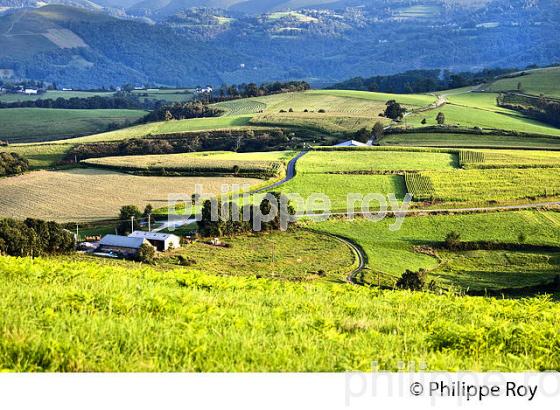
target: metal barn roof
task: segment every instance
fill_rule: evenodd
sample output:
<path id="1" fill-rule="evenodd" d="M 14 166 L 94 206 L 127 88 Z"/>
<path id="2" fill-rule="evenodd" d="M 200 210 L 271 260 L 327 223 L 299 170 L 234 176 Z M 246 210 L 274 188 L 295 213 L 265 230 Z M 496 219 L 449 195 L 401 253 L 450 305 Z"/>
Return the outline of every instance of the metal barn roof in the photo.
<path id="1" fill-rule="evenodd" d="M 111 246 L 127 248 L 138 249 L 144 244 L 144 238 L 138 238 L 130 237 L 115 235 L 110 234 L 103 237 L 99 243 L 99 245 Z"/>
<path id="2" fill-rule="evenodd" d="M 174 240 L 178 240 L 181 239 L 177 236 L 172 234 L 159 233 L 155 232 L 135 231 L 128 236 L 130 238 L 140 238 L 148 240 L 161 241 L 165 241 L 170 239 Z"/>

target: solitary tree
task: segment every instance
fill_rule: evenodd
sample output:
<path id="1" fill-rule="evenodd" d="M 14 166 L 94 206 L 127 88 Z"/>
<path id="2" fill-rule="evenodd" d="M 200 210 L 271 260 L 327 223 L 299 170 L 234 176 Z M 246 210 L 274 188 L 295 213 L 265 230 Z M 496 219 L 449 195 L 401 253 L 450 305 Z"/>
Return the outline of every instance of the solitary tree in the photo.
<path id="1" fill-rule="evenodd" d="M 396 283 L 396 286 L 401 289 L 405 289 L 415 291 L 421 290 L 425 287 L 427 276 L 427 272 L 421 269 L 421 270 L 417 272 L 406 270 L 398 280 Z"/>
<path id="2" fill-rule="evenodd" d="M 372 130 L 373 134 L 374 135 L 376 140 L 378 141 L 382 139 L 384 135 L 384 127 L 382 123 L 378 121 L 379 122 L 376 122 Z"/>
<path id="3" fill-rule="evenodd" d="M 401 119 L 404 115 L 406 111 L 406 108 L 402 107 L 399 103 L 394 100 L 389 100 L 386 104 L 386 108 L 384 114 L 386 117 L 395 120 Z"/>
<path id="4" fill-rule="evenodd" d="M 443 125 L 445 122 L 445 117 L 444 113 L 440 112 L 437 115 L 436 120 L 439 125 Z"/>
<path id="5" fill-rule="evenodd" d="M 142 217 L 142 213 L 140 211 L 136 206 L 132 205 L 127 205 L 122 207 L 120 211 L 119 218 L 120 222 L 117 228 L 118 233 L 123 235 L 132 232 L 132 216 L 135 219 L 139 219 Z"/>
<path id="6" fill-rule="evenodd" d="M 153 246 L 146 243 L 144 243 L 139 249 L 135 259 L 139 262 L 149 264 L 154 264 L 155 251 Z"/>

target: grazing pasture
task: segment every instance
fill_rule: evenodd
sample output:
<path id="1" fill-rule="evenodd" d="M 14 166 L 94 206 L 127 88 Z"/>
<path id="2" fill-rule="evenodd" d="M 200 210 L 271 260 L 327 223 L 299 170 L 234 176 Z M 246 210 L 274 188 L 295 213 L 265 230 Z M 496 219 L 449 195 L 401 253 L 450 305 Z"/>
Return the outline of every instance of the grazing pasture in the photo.
<path id="1" fill-rule="evenodd" d="M 37 171 L 20 176 L 0 179 L 0 217 L 11 217 L 19 219 L 30 217 L 49 220 L 63 221 L 83 221 L 116 217 L 122 205 L 133 204 L 141 208 L 149 203 L 156 207 L 167 207 L 168 194 L 175 193 L 190 195 L 194 193 L 196 184 L 203 184 L 204 193 L 219 193 L 222 184 L 255 184 L 262 181 L 256 179 L 232 177 L 150 177 L 138 176 L 97 169 L 71 169 L 73 170 Z"/>
<path id="2" fill-rule="evenodd" d="M 535 95 L 543 94 L 551 97 L 560 98 L 560 67 L 550 67 L 552 68 L 547 68 L 525 71 L 526 75 L 522 75 L 511 78 L 504 78 L 491 83 L 488 87 L 488 91 L 496 92 L 517 90 L 519 82 L 520 83 L 524 92 Z"/>
<path id="3" fill-rule="evenodd" d="M 435 243 L 442 243 L 449 232 L 458 232 L 462 241 L 495 241 L 501 243 L 519 243 L 519 235 L 523 233 L 526 237 L 525 244 L 560 246 L 560 218 L 558 213 L 550 211 L 517 211 L 513 212 L 456 215 L 410 216 L 405 218 L 399 231 L 391 231 L 388 227 L 395 222 L 394 218 L 388 218 L 380 222 L 372 222 L 362 218 L 349 221 L 333 219 L 325 222 L 310 224 L 310 228 L 341 235 L 350 238 L 362 246 L 368 257 L 368 277 L 373 283 L 377 283 L 377 272 L 381 273 L 382 283 L 393 285 L 395 281 L 405 270 L 436 269 L 441 264 L 437 258 L 416 250 L 418 246 L 431 246 Z M 510 287 L 526 286 L 526 276 L 520 277 L 519 272 L 523 272 L 526 261 L 519 260 L 519 263 L 511 263 Z M 493 258 L 495 266 L 498 262 L 496 258 L 503 258 L 503 252 L 496 252 L 486 256 Z M 455 256 L 456 273 L 460 271 L 459 265 L 461 253 Z M 542 267 L 544 257 L 539 257 L 534 268 Z M 557 261 L 544 273 L 549 274 L 552 268 L 559 270 Z M 472 276 L 471 285 L 475 287 L 477 280 Z M 479 269 L 488 271 L 489 263 Z M 443 269 L 442 277 L 450 274 Z M 454 282 L 452 278 L 447 278 L 447 283 Z M 464 258 L 469 253 L 462 253 Z"/>
<path id="4" fill-rule="evenodd" d="M 6 139 L 10 142 L 33 142 L 57 140 L 106 131 L 108 127 L 127 125 L 144 116 L 146 112 L 141 110 L 99 109 L 90 110 L 86 109 L 57 109 L 35 108 L 17 108 L 13 109 L 0 109 L 0 124 L 2 124 L 2 139 Z"/>
<path id="5" fill-rule="evenodd" d="M 255 277 L 222 277 L 189 269 L 165 270 L 133 264 L 94 260 L 72 261 L 65 259 L 24 259 L 0 257 L 0 315 L 5 330 L 0 348 L 0 366 L 8 371 L 95 372 L 265 372 L 313 372 L 371 371 L 371 362 L 376 361 L 380 370 L 398 371 L 402 362 L 424 363 L 427 371 L 531 371 L 555 370 L 560 366 L 560 356 L 556 347 L 560 342 L 560 305 L 546 297 L 513 300 L 377 290 L 371 288 L 319 282 L 303 284 Z M 373 240 L 383 238 L 371 234 Z"/>
<path id="6" fill-rule="evenodd" d="M 252 277 L 256 275 L 263 277 L 286 280 L 308 281 L 325 280 L 340 282 L 345 282 L 347 274 L 357 267 L 355 257 L 350 248 L 339 240 L 330 236 L 304 230 L 291 230 L 287 232 L 275 232 L 263 234 L 248 234 L 224 239 L 230 248 L 212 246 L 199 241 L 165 255 L 158 259 L 158 263 L 179 265 L 179 255 L 189 258 L 195 262 L 192 267 L 210 274 L 234 276 L 247 276 Z"/>
<path id="7" fill-rule="evenodd" d="M 68 144 L 58 144 L 53 143 L 49 144 L 21 144 L 11 145 L 5 149 L 10 152 L 14 152 L 28 159 L 32 169 L 36 169 L 49 168 L 55 166 L 58 162 L 62 160 L 66 153 L 71 149 L 72 145 Z M 0 151 L 4 150 L 0 146 Z"/>
<path id="8" fill-rule="evenodd" d="M 450 125 L 454 125 L 469 128 L 478 127 L 482 129 L 492 129 L 509 130 L 528 133 L 560 137 L 560 129 L 537 121 L 524 116 L 520 113 L 512 110 L 506 110 L 500 109 L 500 112 L 486 108 L 482 109 L 469 106 L 447 104 L 437 109 L 409 115 L 406 119 L 407 125 L 411 125 L 417 127 L 422 126 L 421 121 L 426 118 L 426 125 L 429 126 L 437 125 L 436 117 L 439 112 L 443 112 L 445 116 L 445 124 Z M 462 98 L 468 98 L 463 95 Z"/>
<path id="9" fill-rule="evenodd" d="M 282 192 L 287 193 L 298 193 L 307 201 L 312 195 L 317 193 L 327 195 L 331 202 L 331 210 L 336 211 L 347 211 L 347 195 L 351 193 L 366 195 L 372 193 L 377 193 L 385 195 L 390 194 L 394 194 L 397 199 L 403 199 L 406 193 L 405 185 L 403 176 L 397 175 L 355 175 L 333 174 L 297 174 L 296 177 L 282 186 Z M 313 206 L 309 203 L 305 208 L 311 211 L 324 209 L 321 205 Z M 378 208 L 379 204 L 372 199 L 371 205 L 371 209 Z M 353 205 L 361 208 L 361 201 Z"/>

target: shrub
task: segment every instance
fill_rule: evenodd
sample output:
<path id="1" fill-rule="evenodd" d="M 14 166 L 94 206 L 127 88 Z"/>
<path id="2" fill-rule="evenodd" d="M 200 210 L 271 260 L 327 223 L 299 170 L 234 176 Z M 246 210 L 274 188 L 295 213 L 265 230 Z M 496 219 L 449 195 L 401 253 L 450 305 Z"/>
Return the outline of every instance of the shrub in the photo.
<path id="1" fill-rule="evenodd" d="M 183 255 L 179 255 L 177 259 L 178 260 L 178 264 L 186 267 L 194 265 L 197 263 L 195 259 L 190 257 L 187 257 Z"/>
<path id="2" fill-rule="evenodd" d="M 155 251 L 153 246 L 145 243 L 140 248 L 136 256 L 136 260 L 139 262 L 147 264 L 155 264 Z"/>
<path id="3" fill-rule="evenodd" d="M 450 250 L 454 250 L 459 248 L 461 243 L 460 238 L 460 234 L 454 231 L 447 233 L 445 240 L 445 247 Z"/>
<path id="4" fill-rule="evenodd" d="M 524 243 L 527 239 L 526 234 L 522 232 L 520 232 L 518 236 L 518 242 L 520 243 Z"/>
<path id="5" fill-rule="evenodd" d="M 326 110 L 324 109 L 320 109 L 319 108 L 318 113 L 326 113 Z"/>
<path id="6" fill-rule="evenodd" d="M 397 288 L 402 289 L 417 291 L 424 289 L 426 282 L 427 277 L 427 273 L 424 269 L 417 272 L 406 270 L 398 280 L 396 283 Z"/>

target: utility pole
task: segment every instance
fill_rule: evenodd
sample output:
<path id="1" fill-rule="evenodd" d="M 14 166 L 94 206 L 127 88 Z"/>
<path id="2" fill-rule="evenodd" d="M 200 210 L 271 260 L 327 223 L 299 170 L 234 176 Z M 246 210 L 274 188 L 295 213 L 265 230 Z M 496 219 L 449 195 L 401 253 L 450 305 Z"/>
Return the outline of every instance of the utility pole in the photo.
<path id="1" fill-rule="evenodd" d="M 149 212 L 148 217 L 148 232 L 151 232 L 151 215 Z"/>
<path id="2" fill-rule="evenodd" d="M 131 216 L 131 233 L 135 232 L 134 231 L 134 216 Z"/>
<path id="3" fill-rule="evenodd" d="M 76 241 L 79 241 L 79 226 L 80 225 L 76 224 Z"/>

